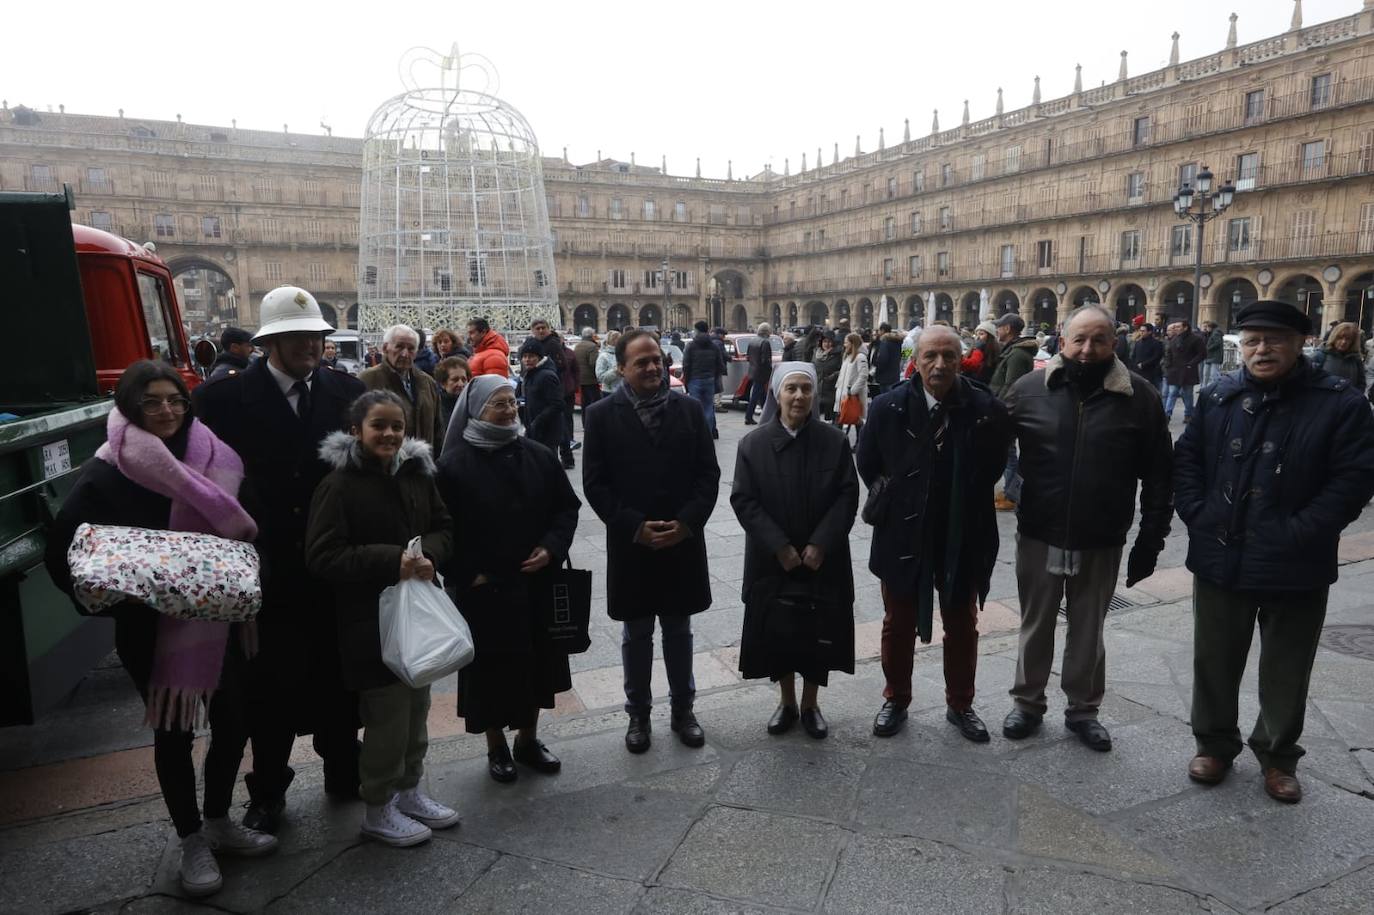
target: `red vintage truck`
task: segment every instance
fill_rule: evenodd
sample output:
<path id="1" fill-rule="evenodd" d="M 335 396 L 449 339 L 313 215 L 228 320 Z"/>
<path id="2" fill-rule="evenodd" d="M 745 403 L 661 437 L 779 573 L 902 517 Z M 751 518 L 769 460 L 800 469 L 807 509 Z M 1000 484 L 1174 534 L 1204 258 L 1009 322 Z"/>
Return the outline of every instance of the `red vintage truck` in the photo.
<path id="1" fill-rule="evenodd" d="M 191 386 L 198 382 L 168 267 L 151 249 L 106 232 L 71 223 L 72 196 L 69 188 L 64 194 L 0 193 L 0 338 L 6 345 L 0 356 L 0 725 L 31 724 L 42 712 L 61 701 L 112 647 L 113 631 L 109 620 L 81 617 L 51 582 L 43 566 L 46 523 L 54 517 L 81 466 L 104 441 L 111 394 L 123 369 L 138 359 L 161 359 L 173 364 Z M 213 347 L 208 345 L 201 358 L 213 360 Z"/>

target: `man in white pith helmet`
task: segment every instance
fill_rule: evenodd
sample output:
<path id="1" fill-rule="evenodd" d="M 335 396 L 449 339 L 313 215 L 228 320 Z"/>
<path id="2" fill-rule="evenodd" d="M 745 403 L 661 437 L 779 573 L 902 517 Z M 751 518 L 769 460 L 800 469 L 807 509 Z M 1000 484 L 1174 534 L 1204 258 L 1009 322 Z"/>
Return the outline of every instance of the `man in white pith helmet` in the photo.
<path id="1" fill-rule="evenodd" d="M 296 734 L 313 733 L 315 750 L 324 758 L 325 792 L 336 797 L 358 797 L 357 700 L 340 681 L 336 624 L 330 607 L 318 600 L 324 585 L 311 579 L 305 568 L 303 544 L 312 493 L 329 468 L 316 455 L 320 441 L 332 432 L 347 429 L 346 409 L 365 389 L 361 381 L 345 373 L 320 370 L 324 339 L 332 330 L 313 295 L 297 286 L 281 286 L 264 295 L 260 309 L 261 325 L 253 339 L 267 354 L 240 373 L 199 386 L 193 394 L 195 415 L 242 457 L 246 480 L 260 505 L 258 547 L 264 558 L 263 608 L 256 620 L 258 651 L 246 664 L 247 711 L 254 769 L 245 777 L 251 800 L 243 821 L 248 827 L 275 834 L 285 807 L 285 792 L 295 774 L 287 762 Z"/>

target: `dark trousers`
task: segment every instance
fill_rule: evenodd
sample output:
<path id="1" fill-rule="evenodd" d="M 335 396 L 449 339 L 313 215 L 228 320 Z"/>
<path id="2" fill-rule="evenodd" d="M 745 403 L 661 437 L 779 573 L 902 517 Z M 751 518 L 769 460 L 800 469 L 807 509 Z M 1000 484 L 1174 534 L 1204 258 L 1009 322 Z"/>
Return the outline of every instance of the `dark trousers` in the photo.
<path id="1" fill-rule="evenodd" d="M 1238 724 L 1238 693 L 1257 621 L 1260 634 L 1259 675 L 1259 714 L 1247 742 L 1263 768 L 1276 768 L 1292 774 L 1305 751 L 1297 742 L 1303 731 L 1311 673 L 1327 608 L 1328 588 L 1288 592 L 1230 591 L 1195 577 L 1194 590 L 1194 682 L 1191 722 L 1199 753 L 1232 761 L 1243 749 Z"/>
<path id="2" fill-rule="evenodd" d="M 754 419 L 756 406 L 761 409 L 765 402 L 768 388 L 768 379 L 756 378 L 752 382 L 749 394 L 748 406 L 746 415 L 746 419 Z"/>
<path id="3" fill-rule="evenodd" d="M 585 412 L 588 407 L 599 400 L 602 395 L 599 385 L 595 384 L 584 384 L 580 386 L 581 399 L 581 403 L 584 419 L 584 429 L 585 427 Z"/>
<path id="4" fill-rule="evenodd" d="M 564 398 L 564 433 L 563 440 L 559 449 L 561 457 L 566 461 L 572 459 L 571 445 L 574 437 L 574 410 L 576 403 L 575 394 L 567 393 Z"/>
<path id="5" fill-rule="evenodd" d="M 622 624 L 622 653 L 626 713 L 637 717 L 649 715 L 653 700 L 651 684 L 653 653 L 653 635 L 656 617 L 661 631 L 662 652 L 670 691 L 670 708 L 674 715 L 692 711 L 695 695 L 695 684 L 693 674 L 693 638 L 690 615 L 657 614 L 629 620 Z"/>
<path id="6" fill-rule="evenodd" d="M 209 818 L 226 817 L 248 734 L 241 680 L 242 655 L 232 641 L 235 636 L 232 632 L 219 683 L 208 710 L 211 737 L 204 768 L 204 815 Z M 162 795 L 178 835 L 184 837 L 199 831 L 202 823 L 196 788 L 196 773 L 192 752 L 195 735 L 192 731 L 154 729 L 154 765 Z M 146 703 L 153 666 L 157 620 L 155 611 L 139 611 L 117 616 L 115 636 L 116 650 L 126 671 Z"/>
<path id="7" fill-rule="evenodd" d="M 972 595 L 950 603 L 940 599 L 940 611 L 943 629 L 943 661 L 947 705 L 961 712 L 971 708 L 975 692 L 978 635 L 977 624 L 977 597 Z M 912 696 L 912 678 L 918 610 L 916 595 L 892 594 L 884 583 L 881 587 L 884 615 L 881 636 L 881 663 L 886 681 L 883 697 L 904 708 L 911 703 Z"/>
<path id="8" fill-rule="evenodd" d="M 342 686 L 333 627 L 322 623 L 314 643 L 302 645 L 287 626 L 259 617 L 260 650 L 245 666 L 245 684 L 250 738 L 252 742 L 253 768 L 245 779 L 254 802 L 269 803 L 281 800 L 295 775 L 288 762 L 296 736 L 302 731 L 313 734 L 312 746 L 322 759 L 326 786 L 342 788 L 358 785 L 358 695 Z"/>

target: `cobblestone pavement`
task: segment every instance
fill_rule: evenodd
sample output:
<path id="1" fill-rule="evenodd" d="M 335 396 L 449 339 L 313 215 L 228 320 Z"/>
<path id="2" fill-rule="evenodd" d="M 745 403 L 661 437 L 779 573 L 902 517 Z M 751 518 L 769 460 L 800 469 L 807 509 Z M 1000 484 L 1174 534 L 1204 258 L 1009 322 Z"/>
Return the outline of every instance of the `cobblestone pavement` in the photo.
<path id="1" fill-rule="evenodd" d="M 1016 744 L 999 736 L 1015 662 L 1017 609 L 1010 517 L 1002 517 L 1003 548 L 982 622 L 977 706 L 995 732 L 989 745 L 968 744 L 944 720 L 939 642 L 918 651 L 912 720 L 900 735 L 886 740 L 871 736 L 883 679 L 876 660 L 881 610 L 877 584 L 865 568 L 869 530 L 855 525 L 857 674 L 835 676 L 821 700 L 833 733 L 822 743 L 799 731 L 770 738 L 763 727 L 777 700 L 770 686 L 737 678 L 742 534 L 727 504 L 735 446 L 745 430 L 740 413 L 721 416 L 721 500 L 707 531 L 716 605 L 695 619 L 698 714 L 707 734 L 706 748 L 689 751 L 674 740 L 660 706 L 650 752 L 633 757 L 624 750 L 617 629 L 602 616 L 594 620 L 592 649 L 574 658 L 574 689 L 542 723 L 543 736 L 565 764 L 561 774 L 498 785 L 486 776 L 484 740 L 461 733 L 449 682 L 436 686 L 426 778 L 432 794 L 463 812 L 464 823 L 419 849 L 386 849 L 358 840 L 361 805 L 325 801 L 319 764 L 303 740 L 279 854 L 254 861 L 224 861 L 225 889 L 200 905 L 181 898 L 176 881 L 176 842 L 157 792 L 139 701 L 116 664 L 95 671 L 64 708 L 36 727 L 0 731 L 0 912 L 174 912 L 210 906 L 229 911 L 388 912 L 961 912 L 1300 913 L 1369 912 L 1374 898 L 1374 660 L 1371 612 L 1374 607 L 1374 511 L 1347 531 L 1308 708 L 1303 804 L 1284 807 L 1265 796 L 1255 761 L 1247 754 L 1219 788 L 1194 786 L 1184 772 L 1193 747 L 1187 723 L 1191 676 L 1190 576 L 1182 567 L 1186 544 L 1176 529 L 1151 580 L 1117 592 L 1125 604 L 1108 618 L 1108 693 L 1102 714 L 1115 739 L 1113 753 L 1095 754 L 1058 726 L 1057 683 L 1042 733 Z M 604 530 L 585 506 L 573 560 L 601 574 Z M 1243 721 L 1256 714 L 1254 670 L 1241 703 Z M 660 668 L 654 692 L 667 693 Z"/>

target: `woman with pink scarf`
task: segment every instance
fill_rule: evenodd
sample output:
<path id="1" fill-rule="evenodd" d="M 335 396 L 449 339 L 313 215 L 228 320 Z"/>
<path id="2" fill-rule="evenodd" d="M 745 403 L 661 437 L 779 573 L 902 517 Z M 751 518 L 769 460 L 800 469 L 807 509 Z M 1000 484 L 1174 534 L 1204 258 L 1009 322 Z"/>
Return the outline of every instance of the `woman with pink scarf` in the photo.
<path id="1" fill-rule="evenodd" d="M 238 677 L 240 664 L 255 650 L 253 625 L 174 619 L 133 601 L 114 607 L 116 653 L 145 701 L 148 725 L 154 728 L 154 761 L 161 791 L 181 841 L 180 879 L 184 891 L 198 897 L 216 892 L 223 882 L 214 853 L 254 857 L 275 850 L 276 838 L 229 821 L 228 810 L 247 735 Z M 130 365 L 119 381 L 107 425 L 107 441 L 84 467 L 50 531 L 46 564 L 55 583 L 72 593 L 66 553 L 80 523 L 198 532 L 251 542 L 257 538 L 257 525 L 238 501 L 244 470 L 239 456 L 192 416 L 188 389 L 178 373 L 165 364 L 144 360 Z M 208 717 L 211 738 L 205 761 L 203 820 L 198 806 L 192 750 L 196 727 Z"/>

